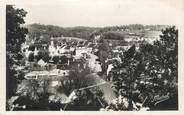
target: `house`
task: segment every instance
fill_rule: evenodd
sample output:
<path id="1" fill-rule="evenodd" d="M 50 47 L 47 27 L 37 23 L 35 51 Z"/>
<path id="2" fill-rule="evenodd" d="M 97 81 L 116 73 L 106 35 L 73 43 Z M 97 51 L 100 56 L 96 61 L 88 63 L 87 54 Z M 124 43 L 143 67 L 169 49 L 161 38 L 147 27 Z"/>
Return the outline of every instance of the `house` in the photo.
<path id="1" fill-rule="evenodd" d="M 40 67 L 44 67 L 48 64 L 45 62 L 44 62 L 41 58 L 38 62 L 38 65 L 42 66 Z"/>
<path id="2" fill-rule="evenodd" d="M 51 76 L 68 76 L 69 74 L 69 70 L 63 70 L 59 69 L 55 69 L 49 72 L 50 77 Z"/>
<path id="3" fill-rule="evenodd" d="M 71 57 L 71 55 L 75 50 L 75 48 L 73 47 L 67 46 L 69 45 L 65 45 L 59 46 L 61 45 L 55 45 L 53 41 L 53 38 L 51 38 L 51 42 L 48 49 L 49 51 L 49 55 L 52 57 L 57 56 L 61 56 L 65 55 Z"/>
<path id="4" fill-rule="evenodd" d="M 28 72 L 25 76 L 25 79 L 55 79 L 56 77 L 56 79 L 60 77 L 64 77 L 69 75 L 69 70 L 62 70 L 58 69 L 54 69 L 50 71 L 33 71 L 29 73 Z"/>
<path id="5" fill-rule="evenodd" d="M 76 57 L 79 57 L 84 56 L 82 55 L 86 53 L 87 54 L 92 52 L 92 48 L 82 47 L 77 47 L 76 50 Z"/>
<path id="6" fill-rule="evenodd" d="M 126 46 L 116 46 L 116 48 L 114 49 L 119 50 L 127 50 L 132 46 L 128 45 Z"/>
<path id="7" fill-rule="evenodd" d="M 49 74 L 49 72 L 47 71 L 33 71 L 29 73 L 28 72 L 25 76 L 25 79 L 37 79 L 42 77 L 50 75 Z"/>

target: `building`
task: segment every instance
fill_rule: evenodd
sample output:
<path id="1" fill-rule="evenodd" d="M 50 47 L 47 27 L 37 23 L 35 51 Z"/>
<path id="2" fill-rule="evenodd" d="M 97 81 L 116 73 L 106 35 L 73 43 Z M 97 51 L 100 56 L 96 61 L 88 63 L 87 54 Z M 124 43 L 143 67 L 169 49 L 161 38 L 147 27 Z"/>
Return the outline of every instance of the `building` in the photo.
<path id="1" fill-rule="evenodd" d="M 25 79 L 57 79 L 59 77 L 64 77 L 69 75 L 69 70 L 62 70 L 58 69 L 54 69 L 50 71 L 33 71 L 29 73 L 28 72 L 25 76 Z"/>
<path id="2" fill-rule="evenodd" d="M 82 47 L 76 47 L 76 57 L 80 57 L 84 55 L 82 54 L 87 54 L 92 52 L 92 48 Z"/>
<path id="3" fill-rule="evenodd" d="M 51 38 L 51 42 L 48 48 L 49 52 L 49 55 L 52 57 L 57 56 L 61 56 L 66 55 L 66 56 L 70 55 L 71 58 L 71 54 L 76 50 L 74 49 L 76 48 L 65 45 L 61 45 L 63 46 L 57 45 L 55 47 L 54 41 L 53 43 L 53 38 Z"/>
<path id="4" fill-rule="evenodd" d="M 56 47 L 54 45 L 53 38 L 51 38 L 51 43 L 48 48 L 49 52 L 49 54 L 51 57 L 58 56 L 58 51 Z"/>

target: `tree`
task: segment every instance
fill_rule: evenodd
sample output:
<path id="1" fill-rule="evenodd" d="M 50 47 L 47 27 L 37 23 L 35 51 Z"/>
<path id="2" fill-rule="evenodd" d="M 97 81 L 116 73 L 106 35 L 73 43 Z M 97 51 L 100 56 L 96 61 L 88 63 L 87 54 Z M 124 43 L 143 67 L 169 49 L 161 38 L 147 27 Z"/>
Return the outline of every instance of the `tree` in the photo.
<path id="1" fill-rule="evenodd" d="M 169 102 L 172 103 L 176 103 L 172 101 L 175 99 L 177 100 L 177 85 L 178 71 L 177 67 L 178 63 L 178 55 L 177 51 L 178 47 L 177 45 L 178 41 L 178 30 L 173 27 L 169 27 L 162 31 L 162 35 L 160 35 L 160 40 L 155 41 L 153 45 L 148 43 L 144 43 L 140 44 L 139 49 L 138 51 L 135 50 L 135 46 L 133 46 L 127 51 L 123 53 L 125 54 L 121 57 L 122 59 L 122 63 L 117 65 L 113 70 L 112 76 L 117 76 L 113 79 L 114 85 L 115 90 L 118 94 L 120 90 L 126 90 L 126 95 L 129 99 L 129 110 L 133 109 L 132 105 L 132 101 L 136 101 L 138 100 L 142 103 L 145 98 L 147 97 L 147 99 L 144 105 L 153 108 L 155 108 L 155 103 L 157 102 L 155 97 L 158 96 L 160 98 L 164 96 L 168 96 L 169 98 Z M 177 104 L 170 104 L 171 106 L 167 108 L 164 109 L 166 109 L 170 108 L 177 109 Z M 134 95 L 137 93 L 142 96 L 140 97 L 139 98 Z"/>
<path id="2" fill-rule="evenodd" d="M 33 80 L 24 80 L 18 85 L 16 93 L 20 96 L 19 97 L 14 103 L 14 104 L 25 105 L 26 105 L 26 110 L 45 110 L 45 108 L 49 109 L 49 104 L 48 100 L 49 94 L 48 90 L 50 85 L 50 80 L 48 79 L 35 79 L 37 80 L 31 79 Z"/>
<path id="3" fill-rule="evenodd" d="M 58 64 L 59 62 L 59 58 L 60 60 L 59 56 L 54 56 L 52 60 L 53 60 L 54 64 Z"/>
<path id="4" fill-rule="evenodd" d="M 65 56 L 61 56 L 59 60 L 61 64 L 65 64 L 68 63 L 69 58 L 68 57 L 64 55 Z"/>
<path id="5" fill-rule="evenodd" d="M 117 32 L 118 33 L 114 32 L 107 32 L 103 34 L 103 38 L 105 39 L 116 40 L 124 40 L 124 35 Z"/>
<path id="6" fill-rule="evenodd" d="M 32 100 L 36 100 L 37 102 L 39 98 L 38 87 L 39 89 L 39 84 L 37 80 L 23 80 L 18 86 L 17 90 L 17 94 L 21 95 L 22 96 L 26 96 L 30 98 Z"/>
<path id="7" fill-rule="evenodd" d="M 87 65 L 85 68 L 76 66 L 72 66 L 70 69 L 69 76 L 66 77 L 66 79 L 63 79 L 59 82 L 61 82 L 61 84 L 58 88 L 57 92 L 59 93 L 63 93 L 67 95 L 68 97 L 74 90 L 76 93 L 77 99 L 74 100 L 67 104 L 65 108 L 62 109 L 69 110 L 98 110 L 103 106 L 99 103 L 105 103 L 102 97 L 103 97 L 103 95 L 99 88 L 93 88 L 93 90 L 90 89 L 92 88 L 87 88 L 87 87 L 95 84 L 95 79 L 91 76 L 91 72 L 89 67 Z M 85 60 L 79 60 L 83 62 L 82 64 L 87 63 L 83 61 Z M 86 88 L 88 89 L 85 89 Z"/>
<path id="8" fill-rule="evenodd" d="M 169 27 L 164 30 L 162 30 L 162 34 L 160 36 L 160 41 L 156 41 L 154 44 L 155 48 L 160 49 L 158 52 L 154 52 L 157 58 L 157 61 L 162 64 L 159 64 L 161 65 L 155 64 L 155 65 L 157 69 L 157 75 L 156 79 L 158 79 L 158 81 L 162 81 L 158 84 L 160 85 L 161 89 L 165 89 L 161 91 L 163 94 L 167 94 L 170 98 L 171 99 L 175 99 L 177 102 L 178 98 L 178 60 L 178 31 L 174 25 L 173 27 Z M 178 104 L 174 105 L 171 104 L 170 108 L 178 109 Z"/>
<path id="9" fill-rule="evenodd" d="M 99 56 L 98 54 L 101 64 L 102 62 L 102 71 L 104 72 L 106 68 L 105 61 L 107 58 L 109 53 L 109 49 L 110 49 L 107 41 L 102 38 L 101 37 L 100 43 L 101 43 L 98 48 L 99 50 Z"/>
<path id="10" fill-rule="evenodd" d="M 26 16 L 27 12 L 22 9 L 18 9 L 11 5 L 7 5 L 6 10 L 6 54 L 7 70 L 6 68 L 7 76 L 6 81 L 7 87 L 6 85 L 7 93 L 7 98 L 9 98 L 13 95 L 15 94 L 16 86 L 15 74 L 16 72 L 13 68 L 12 69 L 13 65 L 18 65 L 19 57 L 18 55 L 21 50 L 21 44 L 25 41 L 25 37 L 28 32 L 26 28 L 22 27 L 21 25 L 25 23 L 23 18 Z"/>
<path id="11" fill-rule="evenodd" d="M 6 10 L 6 32 L 7 38 L 6 40 L 8 44 L 7 45 L 7 50 L 13 53 L 15 53 L 19 52 L 21 48 L 21 44 L 25 41 L 25 37 L 28 32 L 29 31 L 25 28 L 20 26 L 25 23 L 23 18 L 26 16 L 27 12 L 22 9 L 17 9 L 15 8 L 11 5 L 7 5 Z"/>
<path id="12" fill-rule="evenodd" d="M 28 49 L 28 50 L 33 51 L 35 50 L 35 46 L 34 45 L 30 45 Z"/>
<path id="13" fill-rule="evenodd" d="M 77 94 L 77 98 L 71 103 L 69 103 L 65 109 L 66 110 L 85 110 L 89 111 L 92 110 L 94 111 L 95 109 L 96 111 L 101 109 L 100 108 L 104 107 L 108 104 L 104 101 L 103 94 L 103 92 L 101 91 L 99 87 L 93 87 L 95 88 L 86 89 L 77 91 L 76 94 Z"/>
<path id="14" fill-rule="evenodd" d="M 35 61 L 34 60 L 34 54 L 32 53 L 30 53 L 28 57 L 28 61 L 31 62 Z"/>
<path id="15" fill-rule="evenodd" d="M 68 95 L 75 89 L 79 89 L 85 87 L 86 87 L 90 84 L 89 83 L 90 78 L 86 75 L 90 74 L 90 70 L 89 67 L 84 68 L 78 67 L 76 67 L 72 66 L 70 70 L 72 71 L 69 72 L 69 76 L 67 76 L 66 82 L 63 80 L 61 80 L 61 86 L 59 87 L 59 91 L 63 91 L 63 94 L 64 92 L 67 96 Z"/>
<path id="16" fill-rule="evenodd" d="M 46 51 L 42 50 L 43 51 L 39 51 L 38 53 L 39 54 L 35 56 L 36 60 L 39 61 L 41 59 L 45 61 L 46 62 L 48 62 L 50 60 L 49 53 L 50 52 Z"/>

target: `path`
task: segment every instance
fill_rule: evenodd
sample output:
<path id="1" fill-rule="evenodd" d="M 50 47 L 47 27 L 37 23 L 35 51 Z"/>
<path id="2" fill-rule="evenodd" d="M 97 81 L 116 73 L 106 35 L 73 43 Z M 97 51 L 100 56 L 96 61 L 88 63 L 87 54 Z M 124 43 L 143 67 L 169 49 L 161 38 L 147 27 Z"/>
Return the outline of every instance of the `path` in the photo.
<path id="1" fill-rule="evenodd" d="M 95 84 L 99 84 L 99 88 L 101 89 L 104 94 L 105 100 L 109 103 L 114 99 L 116 99 L 117 98 L 115 93 L 114 92 L 111 87 L 111 84 L 110 83 L 106 81 L 101 78 L 100 77 L 100 76 L 95 73 L 91 73 L 93 74 L 89 75 L 95 79 Z"/>

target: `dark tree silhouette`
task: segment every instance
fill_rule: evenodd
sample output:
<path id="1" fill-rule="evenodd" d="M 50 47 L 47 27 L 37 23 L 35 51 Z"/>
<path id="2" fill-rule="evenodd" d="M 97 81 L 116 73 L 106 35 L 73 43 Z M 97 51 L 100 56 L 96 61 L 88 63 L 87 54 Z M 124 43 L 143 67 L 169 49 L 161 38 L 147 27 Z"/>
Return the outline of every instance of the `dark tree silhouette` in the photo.
<path id="1" fill-rule="evenodd" d="M 117 64 L 117 65 L 113 70 L 112 76 L 116 76 L 117 77 L 113 79 L 114 83 L 114 87 L 116 92 L 119 93 L 120 90 L 126 90 L 126 94 L 125 94 L 129 99 L 129 106 L 128 110 L 132 110 L 133 109 L 131 104 L 134 99 L 135 102 L 135 92 L 139 92 L 140 95 L 143 95 L 139 99 L 140 103 L 141 102 L 147 97 L 147 101 L 145 102 L 145 106 L 152 108 L 150 109 L 155 108 L 159 109 L 156 104 L 160 100 L 155 97 L 164 98 L 164 96 L 169 97 L 168 102 L 171 103 L 164 106 L 161 104 L 157 104 L 162 106 L 161 110 L 162 109 L 175 109 L 175 111 L 178 107 L 177 100 L 178 90 L 177 92 L 178 86 L 177 88 L 178 78 L 178 50 L 177 52 L 178 46 L 178 30 L 174 27 L 169 27 L 162 31 L 162 35 L 160 35 L 160 40 L 155 41 L 153 45 L 148 43 L 146 43 L 140 44 L 139 49 L 138 51 L 135 50 L 135 46 L 133 46 L 127 51 L 123 53 L 125 54 L 121 57 L 122 59 L 122 64 Z M 120 110 L 123 108 L 116 108 L 117 110 L 120 109 Z"/>
<path id="2" fill-rule="evenodd" d="M 28 57 L 28 61 L 31 62 L 35 61 L 34 60 L 34 54 L 32 53 L 30 53 Z"/>
<path id="3" fill-rule="evenodd" d="M 25 28 L 21 26 L 21 25 L 25 23 L 23 18 L 26 16 L 27 12 L 22 9 L 18 9 L 11 5 L 7 5 L 6 10 L 6 54 L 7 70 L 6 68 L 7 73 L 6 84 L 7 84 L 6 89 L 7 94 L 6 97 L 9 98 L 13 95 L 15 94 L 16 86 L 15 73 L 17 72 L 11 67 L 18 65 L 18 62 L 20 59 L 18 55 L 21 49 L 21 44 L 25 41 L 25 37 L 28 32 L 29 31 Z"/>

